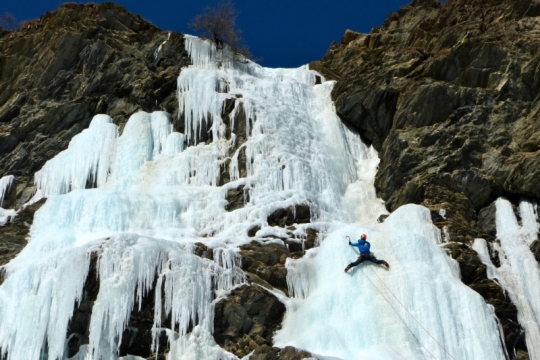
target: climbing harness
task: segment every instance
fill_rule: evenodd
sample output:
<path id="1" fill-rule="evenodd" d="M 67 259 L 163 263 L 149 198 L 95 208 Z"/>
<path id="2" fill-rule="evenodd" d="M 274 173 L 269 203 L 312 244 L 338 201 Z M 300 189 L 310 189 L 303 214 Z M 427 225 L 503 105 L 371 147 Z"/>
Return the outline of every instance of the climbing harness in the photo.
<path id="1" fill-rule="evenodd" d="M 434 338 L 429 332 L 411 313 L 397 297 L 386 285 L 382 279 L 370 268 L 372 272 L 389 292 L 397 301 L 401 306 L 412 318 L 438 345 L 451 359 L 456 360 L 437 339 Z M 361 269 L 365 276 L 383 297 L 389 304 L 396 313 L 400 319 L 418 342 L 434 359 L 437 359 L 422 343 L 417 337 L 412 330 L 401 316 L 397 310 L 379 288 L 375 284 L 366 273 L 363 266 Z"/>

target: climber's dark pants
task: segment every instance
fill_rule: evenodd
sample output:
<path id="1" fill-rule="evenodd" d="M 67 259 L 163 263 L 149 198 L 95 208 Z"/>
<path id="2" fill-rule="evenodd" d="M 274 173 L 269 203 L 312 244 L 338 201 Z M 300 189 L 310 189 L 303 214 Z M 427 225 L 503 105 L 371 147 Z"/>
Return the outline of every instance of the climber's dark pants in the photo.
<path id="1" fill-rule="evenodd" d="M 351 263 L 347 266 L 347 268 L 351 268 L 360 264 L 365 261 L 370 261 L 377 264 L 383 264 L 384 262 L 384 260 L 380 260 L 378 259 L 374 256 L 368 253 L 362 253 L 355 262 Z"/>

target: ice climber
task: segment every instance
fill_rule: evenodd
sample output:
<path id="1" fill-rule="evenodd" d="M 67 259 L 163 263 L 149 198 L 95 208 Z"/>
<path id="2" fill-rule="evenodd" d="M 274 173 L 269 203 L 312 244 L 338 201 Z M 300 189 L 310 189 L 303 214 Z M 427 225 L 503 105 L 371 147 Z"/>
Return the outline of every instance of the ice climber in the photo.
<path id="1" fill-rule="evenodd" d="M 351 243 L 350 238 L 349 239 L 349 245 L 353 246 L 358 248 L 360 252 L 360 256 L 358 258 L 355 262 L 351 263 L 344 270 L 346 274 L 352 267 L 353 267 L 358 265 L 367 260 L 377 264 L 382 264 L 388 269 L 390 269 L 390 265 L 384 260 L 380 260 L 378 259 L 370 253 L 370 244 L 367 240 L 367 234 L 362 234 L 359 240 L 355 244 Z"/>

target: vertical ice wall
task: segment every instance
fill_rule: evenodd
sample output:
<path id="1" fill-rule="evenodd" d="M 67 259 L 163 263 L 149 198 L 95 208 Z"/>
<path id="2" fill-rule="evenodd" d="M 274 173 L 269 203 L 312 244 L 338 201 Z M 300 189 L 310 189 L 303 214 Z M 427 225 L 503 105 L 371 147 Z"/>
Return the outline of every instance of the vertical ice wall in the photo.
<path id="1" fill-rule="evenodd" d="M 18 213 L 12 209 L 7 209 L 2 208 L 2 204 L 5 196 L 8 190 L 12 186 L 14 179 L 14 175 L 8 175 L 0 178 L 0 226 L 2 226 L 6 223 Z"/>
<path id="2" fill-rule="evenodd" d="M 341 224 L 331 228 L 327 237 L 312 257 L 287 261 L 288 282 L 296 298 L 289 307 L 283 326 L 275 339 L 277 346 L 291 345 L 310 350 L 316 353 L 346 359 L 505 359 L 494 316 L 480 295 L 461 283 L 456 265 L 437 245 L 440 241 L 440 234 L 431 222 L 429 210 L 416 205 L 407 205 L 394 212 L 383 223 Z M 359 255 L 349 246 L 345 236 L 357 236 L 366 232 L 376 256 L 391 263 L 391 271 L 370 263 L 365 263 L 344 274 L 343 269 Z"/>
<path id="3" fill-rule="evenodd" d="M 476 239 L 473 247 L 479 254 L 481 259 L 488 266 L 488 277 L 497 280 L 508 293 L 512 301 L 518 309 L 518 318 L 520 323 L 524 328 L 527 347 L 531 359 L 540 358 L 540 301 L 540 271 L 536 260 L 530 249 L 532 242 L 538 239 L 539 224 L 536 205 L 526 201 L 521 201 L 519 205 L 519 212 L 521 219 L 521 225 L 517 221 L 512 205 L 508 200 L 500 198 L 496 201 L 496 222 L 498 243 L 493 244 L 494 249 L 498 252 L 500 267 L 495 267 L 490 258 L 486 241 L 482 239 Z"/>

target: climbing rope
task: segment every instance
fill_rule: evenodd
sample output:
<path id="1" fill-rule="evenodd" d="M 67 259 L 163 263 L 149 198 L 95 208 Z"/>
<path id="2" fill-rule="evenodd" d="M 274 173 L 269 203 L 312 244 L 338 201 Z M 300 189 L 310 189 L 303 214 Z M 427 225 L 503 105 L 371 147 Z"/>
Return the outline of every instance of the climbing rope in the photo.
<path id="1" fill-rule="evenodd" d="M 434 338 L 429 332 L 412 314 L 397 297 L 386 285 L 382 279 L 370 268 L 371 271 L 396 300 L 401 306 L 412 318 L 438 345 L 448 356 L 454 360 L 456 360 L 437 339 Z M 412 330 L 401 316 L 397 310 L 379 288 L 375 284 L 366 273 L 364 270 L 364 267 L 361 268 L 365 276 L 378 291 L 389 304 L 414 337 L 418 342 L 432 357 L 436 359 L 436 358 L 422 343 L 416 336 Z"/>
<path id="2" fill-rule="evenodd" d="M 437 359 L 422 343 L 416 336 L 412 330 L 401 316 L 397 310 L 387 298 L 374 283 L 367 275 L 362 267 L 362 272 L 363 272 L 365 276 L 370 282 L 379 292 L 392 308 L 400 319 L 404 324 L 410 332 L 412 335 L 423 348 L 435 359 Z"/>

